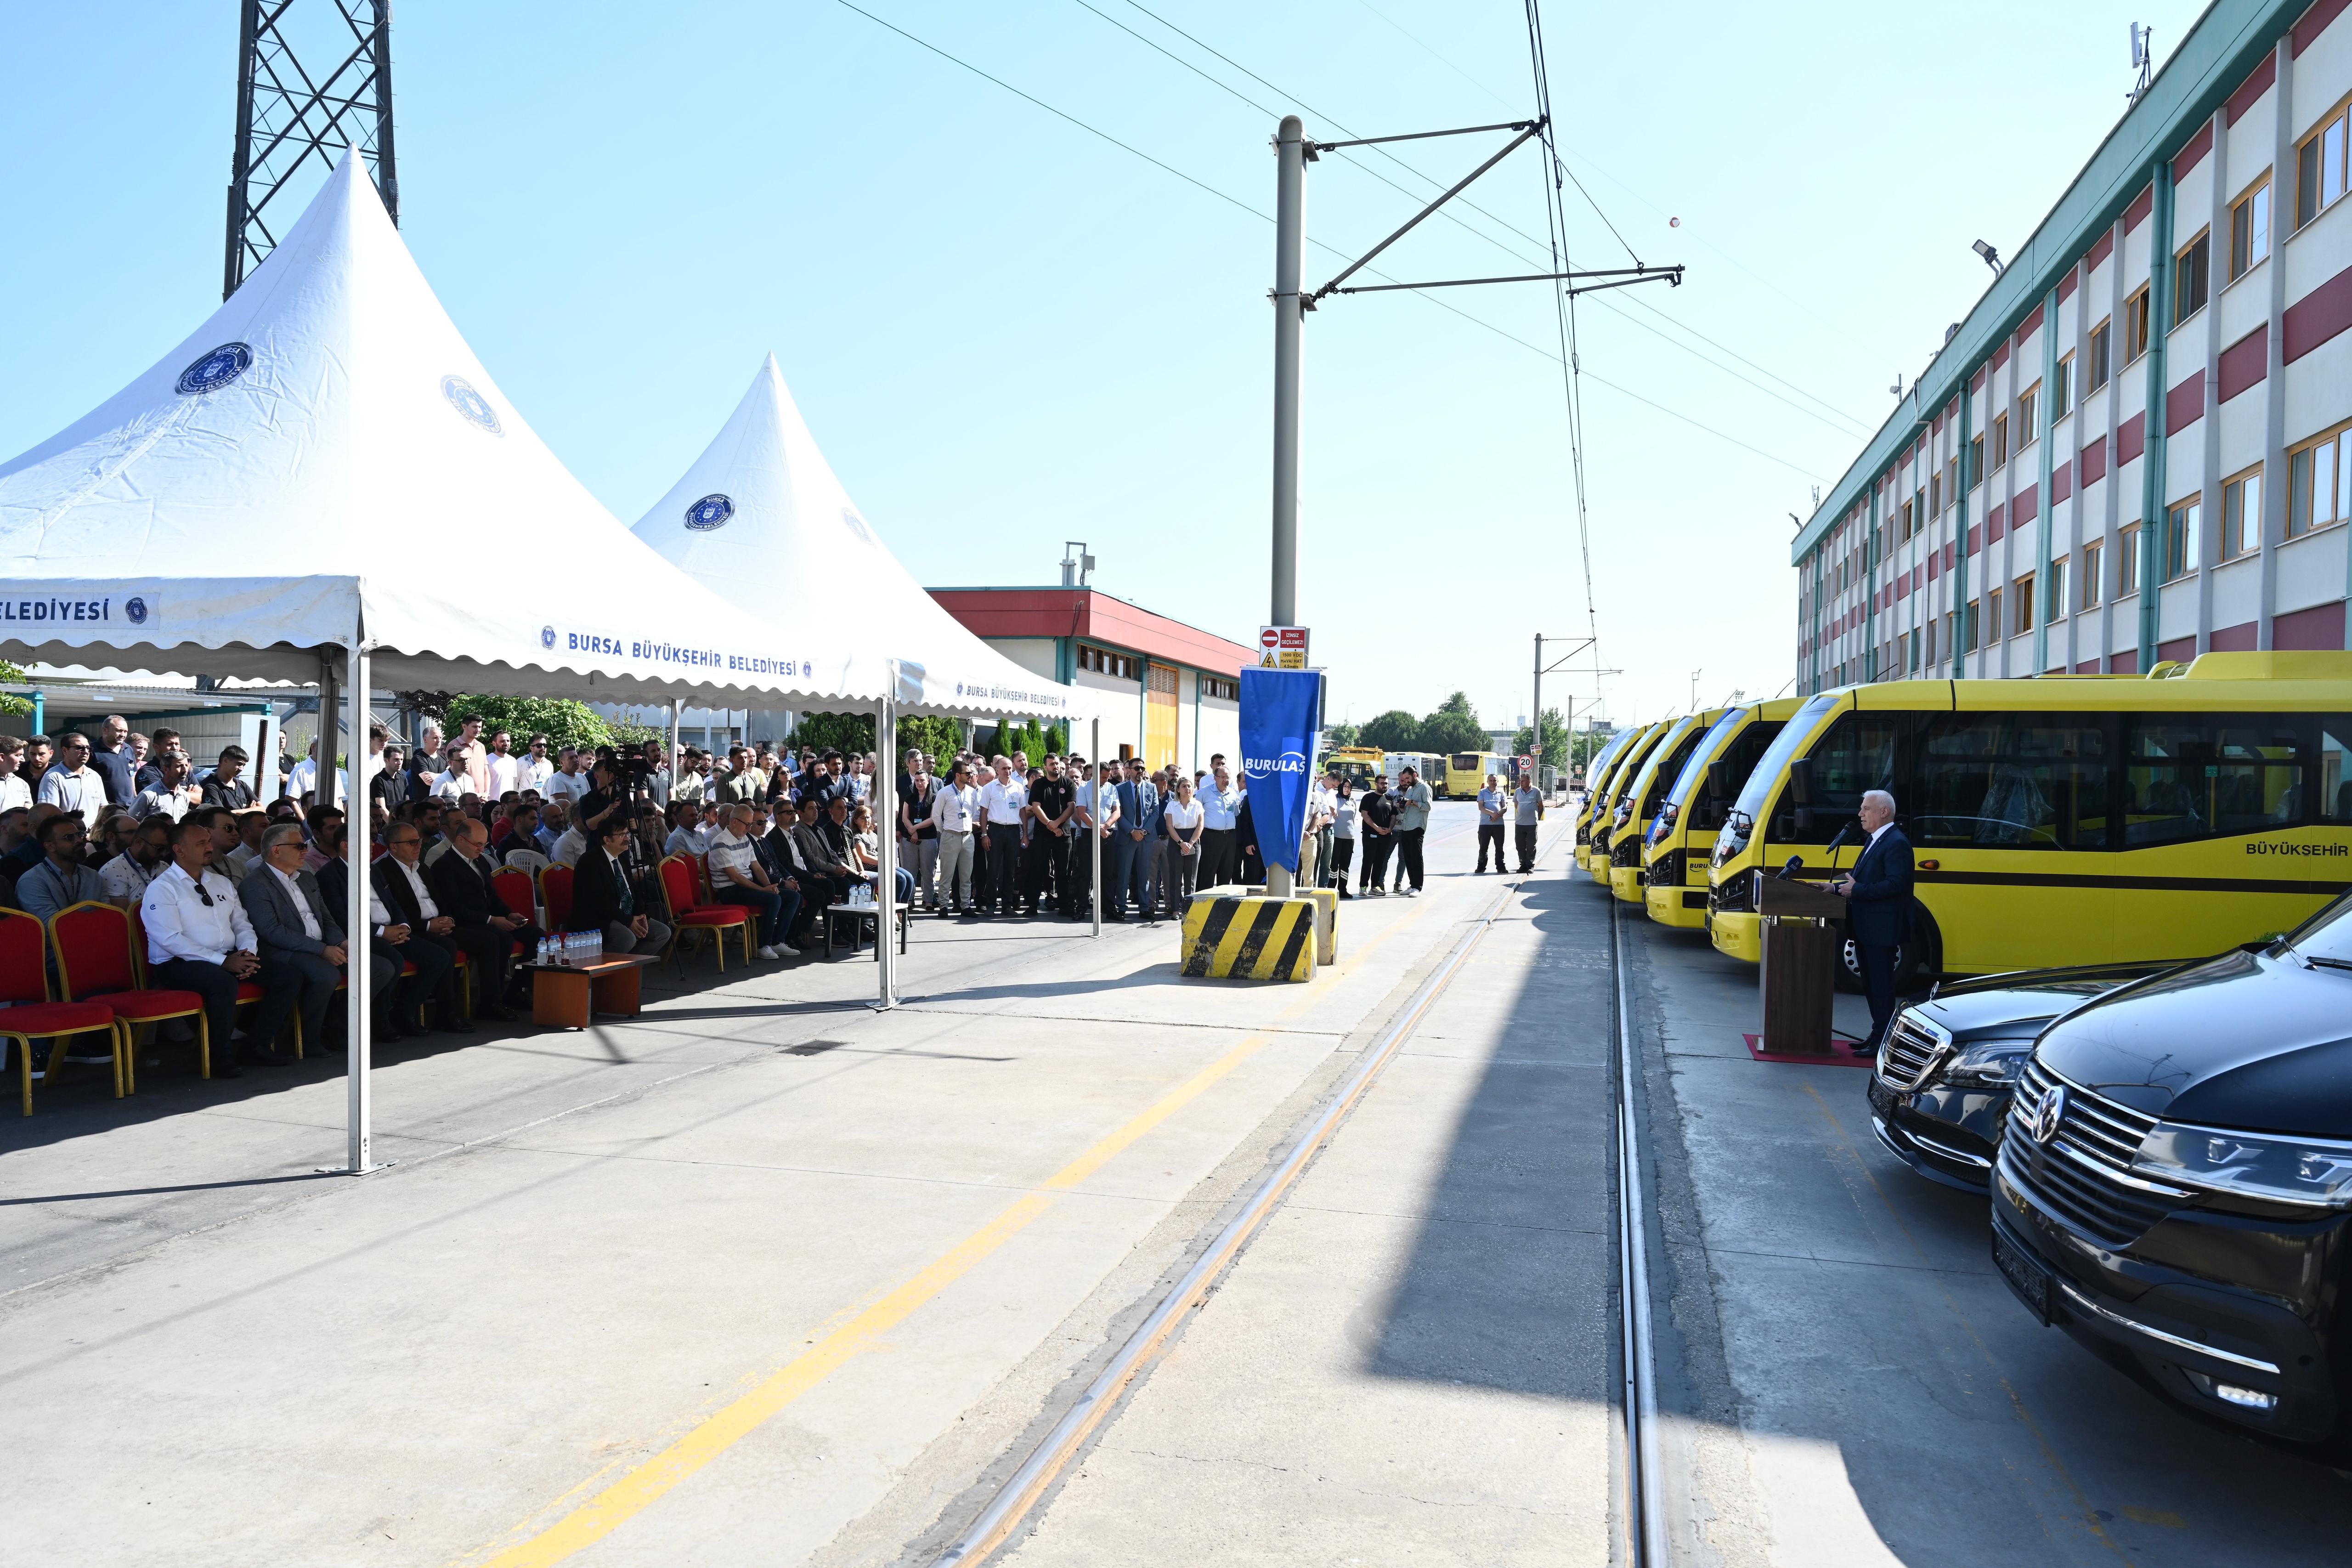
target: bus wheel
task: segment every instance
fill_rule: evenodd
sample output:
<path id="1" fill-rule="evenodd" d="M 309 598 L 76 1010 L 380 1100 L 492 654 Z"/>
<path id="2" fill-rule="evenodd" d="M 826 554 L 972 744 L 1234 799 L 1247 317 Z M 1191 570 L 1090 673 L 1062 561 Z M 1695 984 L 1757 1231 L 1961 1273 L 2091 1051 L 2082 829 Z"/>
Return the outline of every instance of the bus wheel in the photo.
<path id="1" fill-rule="evenodd" d="M 1911 906 L 1912 940 L 1898 945 L 1895 968 L 1895 986 L 1898 996 L 1911 990 L 1922 975 L 1933 976 L 1940 972 L 1941 957 L 1940 933 L 1927 911 L 1915 898 Z M 1836 989 L 1852 994 L 1864 993 L 1857 945 L 1849 935 L 1842 941 L 1838 963 L 1833 977 Z"/>

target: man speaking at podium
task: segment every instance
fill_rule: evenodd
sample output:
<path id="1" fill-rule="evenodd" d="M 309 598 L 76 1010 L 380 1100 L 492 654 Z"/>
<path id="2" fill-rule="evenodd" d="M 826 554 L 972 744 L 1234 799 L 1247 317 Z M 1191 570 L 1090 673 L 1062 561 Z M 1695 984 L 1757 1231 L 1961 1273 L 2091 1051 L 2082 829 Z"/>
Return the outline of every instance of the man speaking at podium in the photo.
<path id="1" fill-rule="evenodd" d="M 1910 936 L 1908 914 L 1914 882 L 1913 855 L 1906 838 L 1894 825 L 1896 805 L 1890 793 L 1874 789 L 1862 795 L 1857 815 L 1869 839 L 1852 870 L 1834 889 L 1849 900 L 1849 930 L 1854 942 L 1872 1019 L 1872 1031 L 1861 1052 L 1874 1057 L 1884 1040 L 1895 1008 L 1895 973 L 1899 946 Z"/>

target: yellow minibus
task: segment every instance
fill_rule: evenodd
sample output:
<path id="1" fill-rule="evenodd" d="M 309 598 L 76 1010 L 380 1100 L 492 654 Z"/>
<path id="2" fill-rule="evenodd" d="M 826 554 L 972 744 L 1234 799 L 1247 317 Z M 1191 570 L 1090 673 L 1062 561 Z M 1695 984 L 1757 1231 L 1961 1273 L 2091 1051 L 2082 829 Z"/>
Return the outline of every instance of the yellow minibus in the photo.
<path id="1" fill-rule="evenodd" d="M 1642 889 L 1646 913 L 1658 923 L 1697 931 L 1706 924 L 1709 858 L 1717 832 L 1757 760 L 1802 704 L 1801 699 L 1781 699 L 1727 710 L 1690 752 L 1644 837 Z"/>
<path id="2" fill-rule="evenodd" d="M 1647 727 L 1626 750 L 1613 771 L 1605 794 L 1594 807 L 1590 842 L 1585 856 L 1586 871 L 1596 880 L 1606 886 L 1610 879 L 1611 846 L 1621 828 L 1616 811 L 1651 752 L 1679 722 L 1671 717 Z"/>
<path id="3" fill-rule="evenodd" d="M 1485 786 L 1487 774 L 1504 775 L 1510 772 L 1516 763 L 1502 754 L 1489 752 L 1454 752 L 1443 759 L 1446 764 L 1442 779 L 1432 779 L 1433 793 L 1440 798 L 1475 799 Z"/>
<path id="4" fill-rule="evenodd" d="M 1606 827 L 1608 801 L 1622 771 L 1655 726 L 1634 726 L 1620 732 L 1624 744 L 1617 746 L 1605 766 L 1594 768 L 1579 826 L 1579 841 L 1576 847 L 1576 862 L 1590 873 L 1593 872 L 1594 837 Z"/>
<path id="5" fill-rule="evenodd" d="M 1641 731 L 1637 729 L 1628 728 L 1617 731 L 1587 763 L 1584 771 L 1586 784 L 1575 821 L 1571 855 L 1578 864 L 1582 864 L 1589 845 L 1592 814 L 1605 787 L 1611 772 L 1626 748 Z"/>
<path id="6" fill-rule="evenodd" d="M 1822 881 L 1850 869 L 1861 847 L 1854 813 L 1864 790 L 1890 791 L 1916 860 L 1914 941 L 1899 970 L 1962 973 L 2202 956 L 2289 929 L 2352 883 L 2352 652 L 2223 652 L 2136 678 L 2059 676 L 2014 680 L 1901 681 L 1832 690 L 1809 699 L 1759 760 L 1712 848 L 1709 931 L 1717 949 L 1753 963 L 1760 952 L 1754 882 L 1795 863 L 1794 876 Z M 1850 943 L 1845 979 L 1859 980 Z"/>
<path id="7" fill-rule="evenodd" d="M 1624 902 L 1642 904 L 1643 850 L 1648 828 L 1690 753 L 1721 716 L 1721 710 L 1707 710 L 1680 719 L 1651 751 L 1628 789 L 1621 793 L 1614 811 L 1607 873 L 1613 896 Z"/>

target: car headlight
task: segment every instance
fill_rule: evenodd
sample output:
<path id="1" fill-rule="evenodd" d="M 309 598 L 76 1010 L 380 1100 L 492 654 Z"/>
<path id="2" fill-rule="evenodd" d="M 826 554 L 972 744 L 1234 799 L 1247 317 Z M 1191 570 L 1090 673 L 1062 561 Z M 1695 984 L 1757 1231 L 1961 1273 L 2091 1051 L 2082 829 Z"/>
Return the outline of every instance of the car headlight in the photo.
<path id="1" fill-rule="evenodd" d="M 2013 1084 L 2034 1042 L 2032 1037 L 1985 1039 L 1974 1041 L 1958 1050 L 1937 1077 L 1948 1084 L 1970 1087 L 2004 1088 Z"/>
<path id="2" fill-rule="evenodd" d="M 2151 1177 L 2259 1200 L 2319 1206 L 2352 1205 L 2352 1143 L 2328 1140 L 2265 1136 L 2159 1121 L 2143 1142 L 2132 1168 Z"/>

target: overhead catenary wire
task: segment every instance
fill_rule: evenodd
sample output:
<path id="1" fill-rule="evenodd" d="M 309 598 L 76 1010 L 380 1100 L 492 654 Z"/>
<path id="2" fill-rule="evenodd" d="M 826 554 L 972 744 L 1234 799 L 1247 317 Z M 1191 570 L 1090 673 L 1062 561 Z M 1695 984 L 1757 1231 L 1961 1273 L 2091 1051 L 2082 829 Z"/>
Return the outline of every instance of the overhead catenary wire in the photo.
<path id="1" fill-rule="evenodd" d="M 902 38 L 1201 191 L 1271 226 L 1275 218 L 1269 214 L 1019 88 L 849 0 L 835 0 L 836 4 Z M 1717 439 L 1817 480 L 1820 476 L 1598 375 L 1590 378 Z M 1559 355 L 1431 294 L 1417 291 L 1414 297 L 1551 360 Z M 1308 242 L 1333 255 L 1347 258 L 1346 253 L 1310 236 Z M 1374 269 L 1375 276 L 1390 277 Z"/>

